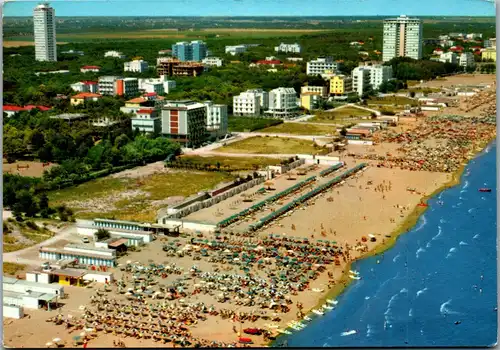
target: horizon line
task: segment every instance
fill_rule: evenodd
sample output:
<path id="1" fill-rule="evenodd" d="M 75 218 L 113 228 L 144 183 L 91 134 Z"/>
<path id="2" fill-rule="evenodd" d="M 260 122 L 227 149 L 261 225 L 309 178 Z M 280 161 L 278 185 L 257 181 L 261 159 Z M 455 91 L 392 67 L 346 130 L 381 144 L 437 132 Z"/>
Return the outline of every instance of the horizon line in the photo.
<path id="1" fill-rule="evenodd" d="M 183 16 L 179 15 L 175 16 L 153 15 L 102 15 L 80 16 L 77 15 L 73 16 L 57 16 L 57 18 L 74 18 L 103 17 L 133 17 L 156 18 L 160 17 L 169 18 L 231 18 L 253 18 L 257 17 L 264 18 L 342 18 L 351 17 L 355 18 L 372 17 L 377 17 L 400 16 L 401 14 L 389 14 L 385 15 L 334 15 L 312 16 L 290 15 L 275 16 L 261 15 L 254 15 L 250 16 L 240 15 L 229 16 L 225 15 L 212 15 L 208 16 L 194 15 L 187 15 Z M 406 15 L 409 17 L 432 18 L 439 18 L 452 17 L 461 18 L 465 17 L 474 18 L 496 18 L 496 15 Z M 3 18 L 14 17 L 23 17 L 32 18 L 32 15 L 4 15 Z M 98 0 L 97 0 L 97 2 L 103 2 Z"/>

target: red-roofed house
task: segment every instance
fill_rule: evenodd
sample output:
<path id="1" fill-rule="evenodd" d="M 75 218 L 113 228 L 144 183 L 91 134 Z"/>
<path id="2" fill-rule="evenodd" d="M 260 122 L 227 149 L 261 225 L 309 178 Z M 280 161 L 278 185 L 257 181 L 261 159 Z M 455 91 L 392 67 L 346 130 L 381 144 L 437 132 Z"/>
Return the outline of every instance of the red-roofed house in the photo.
<path id="1" fill-rule="evenodd" d="M 134 98 L 125 102 L 125 106 L 119 108 L 124 113 L 130 113 L 137 114 L 138 111 L 142 109 L 154 106 L 156 100 L 164 100 L 164 96 L 159 96 L 155 93 L 148 93 L 140 97 Z"/>
<path id="2" fill-rule="evenodd" d="M 464 48 L 462 46 L 458 46 L 458 45 L 456 46 L 452 46 L 450 49 L 450 51 L 455 52 L 463 52 Z"/>
<path id="3" fill-rule="evenodd" d="M 27 105 L 23 107 L 12 105 L 4 105 L 3 108 L 3 112 L 8 115 L 6 117 L 10 117 L 16 113 L 23 111 L 29 111 L 33 109 L 37 109 L 44 112 L 52 109 L 50 107 L 31 105 Z"/>
<path id="4" fill-rule="evenodd" d="M 100 66 L 94 66 L 89 65 L 81 67 L 80 71 L 83 73 L 92 72 L 99 72 L 101 68 Z"/>
<path id="5" fill-rule="evenodd" d="M 279 60 L 260 60 L 255 63 L 256 66 L 264 65 L 269 66 L 273 68 L 276 66 L 281 65 L 282 65 L 282 62 Z"/>
<path id="6" fill-rule="evenodd" d="M 443 53 L 444 52 L 443 49 L 439 48 L 436 48 L 433 52 L 434 55 L 439 55 Z"/>
<path id="7" fill-rule="evenodd" d="M 71 105 L 75 106 L 78 105 L 83 104 L 89 101 L 98 101 L 101 97 L 102 99 L 102 95 L 94 93 L 87 92 L 83 92 L 78 94 L 71 97 Z"/>
<path id="8" fill-rule="evenodd" d="M 159 115 L 157 110 L 153 107 L 142 107 L 136 111 L 136 117 L 131 119 L 132 128 L 133 130 L 138 129 L 142 132 L 153 133 L 159 133 L 161 130 L 161 119 Z"/>

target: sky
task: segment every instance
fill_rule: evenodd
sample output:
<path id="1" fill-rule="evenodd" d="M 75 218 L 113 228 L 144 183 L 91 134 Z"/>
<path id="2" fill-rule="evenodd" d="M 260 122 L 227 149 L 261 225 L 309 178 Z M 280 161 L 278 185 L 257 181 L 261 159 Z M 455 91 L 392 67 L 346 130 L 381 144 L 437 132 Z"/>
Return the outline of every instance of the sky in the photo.
<path id="1" fill-rule="evenodd" d="M 59 0 L 49 2 L 55 10 L 57 16 L 225 16 L 355 16 L 398 15 L 403 14 L 411 16 L 495 16 L 495 4 L 484 0 L 311 0 L 307 1 L 301 0 L 110 0 L 82 0 L 76 1 Z M 3 6 L 3 16 L 32 16 L 32 10 L 39 2 L 12 0 Z"/>

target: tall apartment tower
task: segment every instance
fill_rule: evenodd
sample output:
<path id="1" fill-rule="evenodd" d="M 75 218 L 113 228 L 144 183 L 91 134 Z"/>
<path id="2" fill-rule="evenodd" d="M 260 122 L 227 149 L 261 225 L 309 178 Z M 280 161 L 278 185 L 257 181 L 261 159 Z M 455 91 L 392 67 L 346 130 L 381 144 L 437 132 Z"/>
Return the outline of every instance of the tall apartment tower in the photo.
<path id="1" fill-rule="evenodd" d="M 198 62 L 202 60 L 207 57 L 207 46 L 205 42 L 197 40 L 198 41 L 184 42 L 179 42 L 172 45 L 172 55 L 178 59 L 183 62 L 188 61 L 196 61 Z"/>
<path id="2" fill-rule="evenodd" d="M 401 17 L 384 20 L 383 29 L 383 61 L 386 62 L 396 57 L 407 57 L 415 59 L 422 59 L 422 24 L 420 19 L 416 18 L 410 18 L 404 15 L 399 16 Z"/>
<path id="3" fill-rule="evenodd" d="M 35 57 L 37 61 L 57 61 L 56 33 L 55 22 L 55 11 L 47 2 L 34 7 L 33 17 L 34 27 L 35 49 Z"/>

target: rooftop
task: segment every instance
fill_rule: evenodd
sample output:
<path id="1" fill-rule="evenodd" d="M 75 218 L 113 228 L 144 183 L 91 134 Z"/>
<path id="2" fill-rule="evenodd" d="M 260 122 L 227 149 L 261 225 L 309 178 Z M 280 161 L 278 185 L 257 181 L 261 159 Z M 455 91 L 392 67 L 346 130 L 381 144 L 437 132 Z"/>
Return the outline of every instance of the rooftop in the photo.
<path id="1" fill-rule="evenodd" d="M 91 98 L 95 98 L 102 97 L 102 95 L 94 93 L 87 92 L 83 92 L 76 95 L 72 96 L 73 99 L 80 99 Z"/>
<path id="2" fill-rule="evenodd" d="M 102 68 L 100 66 L 86 65 L 87 66 L 83 66 L 80 68 L 85 69 L 98 69 Z"/>
<path id="3" fill-rule="evenodd" d="M 51 116 L 51 118 L 56 119 L 71 120 L 84 119 L 88 117 L 88 115 L 80 113 L 63 113 L 65 114 L 54 115 L 56 116 Z"/>

